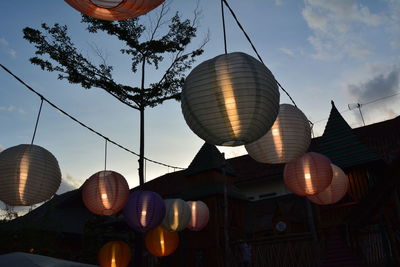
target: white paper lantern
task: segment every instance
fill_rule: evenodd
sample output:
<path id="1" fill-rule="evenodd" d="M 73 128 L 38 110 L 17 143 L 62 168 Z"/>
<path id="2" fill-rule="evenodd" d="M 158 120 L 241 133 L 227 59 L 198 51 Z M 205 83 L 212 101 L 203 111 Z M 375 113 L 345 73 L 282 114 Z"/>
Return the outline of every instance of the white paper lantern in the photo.
<path id="1" fill-rule="evenodd" d="M 189 201 L 187 202 L 190 207 L 191 211 L 191 218 L 188 225 L 187 226 L 188 229 L 192 231 L 201 231 L 207 224 L 209 220 L 209 210 L 207 206 L 204 202 L 200 201 Z"/>
<path id="2" fill-rule="evenodd" d="M 169 231 L 174 232 L 180 231 L 185 229 L 189 222 L 191 217 L 191 211 L 190 207 L 184 200 L 180 199 L 165 199 L 166 210 L 166 214 L 162 225 L 165 229 Z"/>
<path id="3" fill-rule="evenodd" d="M 181 95 L 181 106 L 184 117 L 191 130 L 206 142 L 214 145 L 235 146 L 243 145 L 257 140 L 267 132 L 275 121 L 279 108 L 279 90 L 274 76 L 266 66 L 254 58 L 244 53 L 235 52 L 225 55 L 221 55 L 200 64 L 187 76 Z"/>
<path id="4" fill-rule="evenodd" d="M 290 104 L 281 104 L 278 115 L 271 129 L 262 137 L 256 141 L 245 146 L 248 153 L 254 160 L 264 163 L 276 164 L 279 163 L 286 163 L 296 159 L 306 153 L 311 141 L 311 128 L 307 118 L 300 109 Z"/>
<path id="5" fill-rule="evenodd" d="M 349 182 L 346 174 L 342 170 L 341 168 L 331 163 L 333 173 L 333 177 L 331 183 L 325 190 L 318 194 L 310 196 L 306 196 L 309 200 L 319 205 L 326 205 L 333 204 L 339 201 L 346 195 L 348 188 Z"/>
<path id="6" fill-rule="evenodd" d="M 34 145 L 24 144 L 12 147 L 5 150 L 0 153 L 0 200 L 11 206 L 27 206 L 42 202 L 52 197 L 58 189 L 61 182 L 61 172 L 56 158 L 48 151 L 40 146 Z"/>

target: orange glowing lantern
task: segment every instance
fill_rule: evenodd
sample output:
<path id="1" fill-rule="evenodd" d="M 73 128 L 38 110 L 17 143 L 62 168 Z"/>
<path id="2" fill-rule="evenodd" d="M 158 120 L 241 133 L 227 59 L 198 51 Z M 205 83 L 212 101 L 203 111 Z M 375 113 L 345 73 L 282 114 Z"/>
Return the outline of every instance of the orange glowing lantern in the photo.
<path id="1" fill-rule="evenodd" d="M 5 150 L 0 153 L 0 200 L 11 206 L 27 206 L 42 202 L 52 197 L 58 189 L 61 182 L 61 172 L 56 158 L 48 150 L 36 145 L 22 144 L 17 146 L 11 147 Z"/>
<path id="2" fill-rule="evenodd" d="M 101 267 L 127 267 L 131 259 L 131 250 L 129 246 L 124 242 L 120 241 L 113 241 L 106 243 L 100 250 L 98 254 L 98 261 Z"/>
<path id="3" fill-rule="evenodd" d="M 348 179 L 346 175 L 342 170 L 342 169 L 335 165 L 331 164 L 333 172 L 333 176 L 331 184 L 322 192 L 311 196 L 306 196 L 309 200 L 319 205 L 326 205 L 333 204 L 339 201 L 344 197 L 347 192 L 349 183 Z"/>
<path id="4" fill-rule="evenodd" d="M 124 20 L 136 17 L 145 14 L 160 5 L 164 0 L 100 0 L 64 0 L 71 6 L 82 13 L 95 18 L 99 19 L 112 21 L 117 20 Z"/>
<path id="5" fill-rule="evenodd" d="M 116 213 L 124 207 L 129 195 L 129 187 L 125 178 L 119 173 L 112 171 L 101 171 L 96 173 L 86 180 L 82 189 L 82 196 L 85 206 L 93 213 L 101 215 L 111 215 Z"/>
<path id="6" fill-rule="evenodd" d="M 192 231 L 199 231 L 203 229 L 207 224 L 209 220 L 209 210 L 207 206 L 204 202 L 200 201 L 189 201 L 187 202 L 191 210 L 191 218 L 187 227 L 189 229 Z"/>
<path id="7" fill-rule="evenodd" d="M 162 257 L 167 256 L 173 253 L 177 249 L 179 242 L 179 235 L 175 232 L 170 232 L 160 226 L 159 226 L 154 229 L 150 231 L 146 234 L 145 241 L 146 247 L 149 252 L 154 255 L 158 257 Z"/>
<path id="8" fill-rule="evenodd" d="M 333 175 L 331 164 L 330 160 L 326 157 L 324 155 L 313 152 L 310 152 L 305 154 L 301 157 L 293 161 L 286 164 L 284 171 L 284 181 L 289 190 L 296 194 L 301 196 L 312 195 L 318 194 L 327 188 L 331 184 Z"/>

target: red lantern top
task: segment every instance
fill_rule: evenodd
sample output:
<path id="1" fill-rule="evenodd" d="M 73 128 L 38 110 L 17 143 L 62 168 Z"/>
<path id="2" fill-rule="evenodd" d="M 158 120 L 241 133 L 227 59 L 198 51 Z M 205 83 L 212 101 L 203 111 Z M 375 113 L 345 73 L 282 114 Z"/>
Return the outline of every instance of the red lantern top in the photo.
<path id="1" fill-rule="evenodd" d="M 117 20 L 124 20 L 137 17 L 141 15 L 145 14 L 160 5 L 165 0 L 145 0 L 147 1 L 139 0 L 65 0 L 67 3 L 77 10 L 86 15 L 99 19 L 112 21 Z"/>
<path id="2" fill-rule="evenodd" d="M 124 177 L 120 174 L 116 172 L 112 171 L 101 171 L 96 173 L 86 180 L 82 188 L 82 195 L 83 201 L 86 207 L 92 212 L 96 214 L 103 215 L 111 215 L 116 213 L 121 210 L 124 206 L 128 198 L 129 192 L 129 187 L 127 182 Z"/>
<path id="3" fill-rule="evenodd" d="M 305 154 L 301 157 L 293 161 L 286 164 L 284 171 L 284 179 L 285 183 L 289 190 L 296 194 L 301 196 L 317 194 L 321 192 L 331 184 L 333 174 L 330 160 L 326 157 L 324 155 L 313 152 L 310 152 Z"/>

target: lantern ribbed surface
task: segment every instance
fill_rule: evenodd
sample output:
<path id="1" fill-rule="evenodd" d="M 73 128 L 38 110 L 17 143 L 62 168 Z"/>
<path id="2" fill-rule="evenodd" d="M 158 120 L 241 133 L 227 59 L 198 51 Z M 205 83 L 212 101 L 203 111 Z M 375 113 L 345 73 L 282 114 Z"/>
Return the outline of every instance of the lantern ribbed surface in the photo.
<path id="1" fill-rule="evenodd" d="M 333 174 L 330 160 L 328 158 L 321 154 L 313 152 L 310 152 L 305 154 L 301 157 L 293 161 L 286 164 L 284 170 L 284 181 L 289 190 L 296 194 L 301 196 L 312 195 L 318 194 L 328 187 L 331 183 Z"/>
<path id="2" fill-rule="evenodd" d="M 124 216 L 125 220 L 129 226 L 138 232 L 146 232 L 156 227 L 161 224 L 165 216 L 166 210 L 164 201 L 159 194 L 151 191 L 138 190 L 131 193 L 123 211 Z"/>
<path id="3" fill-rule="evenodd" d="M 17 146 L 11 147 L 5 150 L 0 153 L 0 200 L 9 205 L 14 206 L 28 206 L 45 201 L 52 197 L 59 188 L 61 181 L 61 172 L 56 158 L 48 151 L 40 146 L 34 145 L 23 144 Z"/>
<path id="4" fill-rule="evenodd" d="M 209 144 L 229 146 L 238 146 L 255 141 L 268 132 L 275 120 L 279 109 L 279 90 L 274 76 L 266 66 L 254 58 L 244 53 L 235 52 L 225 55 L 221 55 L 200 64 L 187 76 L 181 95 L 181 105 L 183 114 L 187 124 L 194 133 Z"/>
<path id="5" fill-rule="evenodd" d="M 101 267 L 127 267 L 131 259 L 131 250 L 129 246 L 125 242 L 121 241 L 112 241 L 107 243 L 99 250 L 98 257 L 98 261 Z"/>
<path id="6" fill-rule="evenodd" d="M 349 182 L 347 176 L 342 169 L 335 165 L 331 163 L 333 174 L 332 183 L 324 190 L 320 193 L 310 196 L 306 196 L 309 200 L 319 205 L 326 205 L 333 204 L 339 201 L 346 195 L 348 188 Z"/>
<path id="7" fill-rule="evenodd" d="M 187 226 L 188 229 L 192 231 L 201 231 L 207 224 L 209 220 L 209 210 L 207 206 L 204 202 L 200 201 L 189 201 L 187 202 L 190 208 L 191 212 L 191 218 L 188 225 Z"/>
<path id="8" fill-rule="evenodd" d="M 175 232 L 184 230 L 187 226 L 191 218 L 191 210 L 189 205 L 184 200 L 180 199 L 166 199 L 165 202 L 166 210 L 166 214 L 164 219 L 162 225 L 167 231 Z"/>
<path id="9" fill-rule="evenodd" d="M 170 232 L 165 229 L 161 226 L 159 226 L 145 234 L 145 244 L 148 251 L 152 254 L 158 257 L 162 257 L 167 256 L 173 253 L 177 248 L 179 244 L 179 235 L 175 232 Z"/>
<path id="10" fill-rule="evenodd" d="M 286 163 L 296 159 L 303 155 L 307 151 L 311 141 L 311 128 L 307 118 L 300 109 L 290 104 L 281 104 L 278 115 L 272 127 L 266 134 L 256 141 L 245 146 L 248 153 L 252 158 L 259 162 L 273 164 Z"/>
<path id="11" fill-rule="evenodd" d="M 129 195 L 129 187 L 125 178 L 120 174 L 114 171 L 104 170 L 96 173 L 86 180 L 82 188 L 82 198 L 85 205 L 90 211 L 96 214 L 109 216 L 118 212 L 124 207 Z"/>
<path id="12" fill-rule="evenodd" d="M 99 19 L 112 21 L 117 20 L 124 20 L 137 17 L 145 14 L 158 6 L 164 2 L 164 0 L 65 0 L 68 4 L 80 12 L 91 17 Z"/>

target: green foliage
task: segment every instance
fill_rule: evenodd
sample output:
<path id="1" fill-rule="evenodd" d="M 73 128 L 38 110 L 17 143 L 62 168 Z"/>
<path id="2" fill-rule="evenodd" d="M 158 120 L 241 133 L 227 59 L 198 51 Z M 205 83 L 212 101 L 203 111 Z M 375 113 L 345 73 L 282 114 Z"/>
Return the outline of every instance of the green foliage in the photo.
<path id="1" fill-rule="evenodd" d="M 168 26 L 165 34 L 157 38 L 158 32 L 162 28 L 167 8 L 163 5 L 156 22 L 152 27 L 146 27 L 136 18 L 123 21 L 104 21 L 82 15 L 82 22 L 87 24 L 87 30 L 91 33 L 102 32 L 117 38 L 125 45 L 119 51 L 131 57 L 131 72 L 136 73 L 139 65 L 146 64 L 158 69 L 160 64 L 168 55 L 174 59 L 158 82 L 152 83 L 146 89 L 142 80 L 142 85 L 134 86 L 122 84 L 115 81 L 112 75 L 113 67 L 108 65 L 103 58 L 101 65 L 92 62 L 80 52 L 69 37 L 67 26 L 56 24 L 49 26 L 43 22 L 40 30 L 27 27 L 23 29 L 24 38 L 34 45 L 36 49 L 34 57 L 30 58 L 30 62 L 49 72 L 58 72 L 58 79 L 66 79 L 71 83 L 78 84 L 87 89 L 95 87 L 104 89 L 118 99 L 133 108 L 141 110 L 148 106 L 153 107 L 169 99 L 179 100 L 180 92 L 184 82 L 186 71 L 190 69 L 195 61 L 196 57 L 202 54 L 205 41 L 200 47 L 189 52 L 185 52 L 186 48 L 196 36 L 197 29 L 195 25 L 196 16 L 193 21 L 188 19 L 182 20 L 178 12 L 168 20 Z M 150 30 L 149 38 L 145 39 L 146 30 Z"/>

